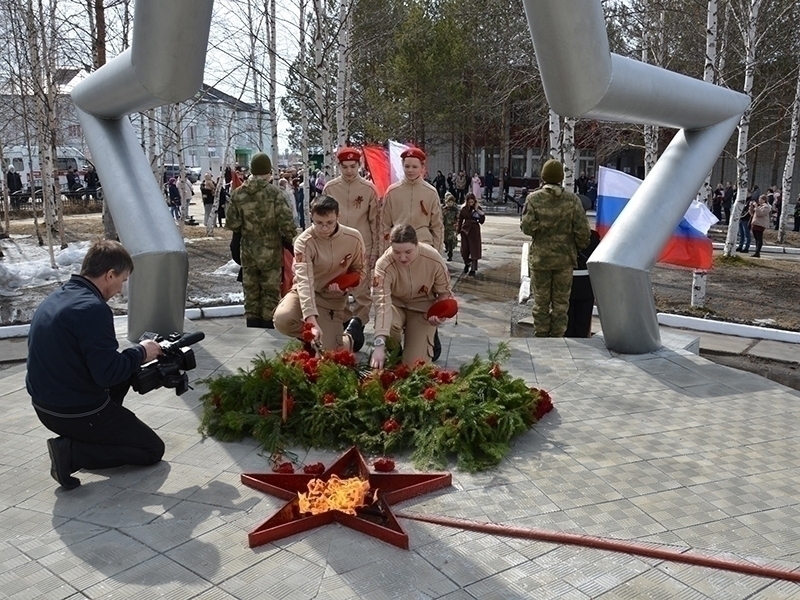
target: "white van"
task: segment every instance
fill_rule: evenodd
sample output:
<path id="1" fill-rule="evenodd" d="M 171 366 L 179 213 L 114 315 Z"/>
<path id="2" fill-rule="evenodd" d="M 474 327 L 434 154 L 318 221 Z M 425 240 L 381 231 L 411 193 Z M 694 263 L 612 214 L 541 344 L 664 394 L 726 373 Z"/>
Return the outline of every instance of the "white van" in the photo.
<path id="1" fill-rule="evenodd" d="M 19 173 L 25 190 L 29 192 L 32 186 L 37 189 L 42 187 L 41 171 L 39 163 L 38 147 L 14 146 L 3 149 L 5 161 L 4 172 L 9 165 L 13 165 L 17 173 Z M 57 154 L 54 167 L 58 175 L 58 180 L 62 190 L 66 192 L 67 186 L 66 174 L 70 166 L 80 179 L 82 185 L 89 161 L 81 151 L 72 147 L 56 147 Z"/>

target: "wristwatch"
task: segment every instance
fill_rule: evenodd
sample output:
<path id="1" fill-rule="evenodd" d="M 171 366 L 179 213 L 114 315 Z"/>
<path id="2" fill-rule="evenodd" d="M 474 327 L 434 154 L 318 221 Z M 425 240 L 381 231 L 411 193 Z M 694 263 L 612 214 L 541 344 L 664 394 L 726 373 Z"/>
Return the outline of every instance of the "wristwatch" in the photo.
<path id="1" fill-rule="evenodd" d="M 373 346 L 377 347 L 386 345 L 385 344 L 385 338 L 381 337 L 376 337 L 373 342 Z"/>

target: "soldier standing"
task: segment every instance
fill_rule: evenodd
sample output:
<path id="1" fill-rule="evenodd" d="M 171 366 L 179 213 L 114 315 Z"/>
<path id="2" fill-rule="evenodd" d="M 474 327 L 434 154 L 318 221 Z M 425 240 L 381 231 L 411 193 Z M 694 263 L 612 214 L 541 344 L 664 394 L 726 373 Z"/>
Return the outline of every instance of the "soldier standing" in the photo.
<path id="1" fill-rule="evenodd" d="M 563 337 L 567 327 L 567 316 L 574 269 L 577 265 L 577 253 L 588 245 L 590 238 L 590 228 L 578 195 L 564 189 L 561 185 L 564 177 L 563 166 L 559 161 L 551 159 L 546 162 L 541 171 L 543 187 L 528 195 L 520 229 L 532 238 L 529 255 L 529 263 L 535 303 L 532 312 L 536 337 Z"/>
<path id="2" fill-rule="evenodd" d="M 364 244 L 361 234 L 355 229 L 342 225 L 338 222 L 339 208 L 336 200 L 324 194 L 315 198 L 311 206 L 311 226 L 299 235 L 294 245 L 295 275 L 293 287 L 283 298 L 274 312 L 275 327 L 282 333 L 292 337 L 301 338 L 305 322 L 310 325 L 316 341 L 325 349 L 342 348 L 355 351 L 355 346 L 363 345 L 363 333 L 360 328 L 354 330 L 350 323 L 343 333 L 344 312 L 347 302 L 347 290 L 340 288 L 336 278 L 349 273 L 357 273 L 362 283 L 366 276 L 366 266 L 364 260 Z"/>
<path id="3" fill-rule="evenodd" d="M 362 236 L 366 255 L 368 272 L 356 289 L 351 290 L 356 306 L 353 312 L 347 305 L 344 310 L 345 318 L 350 328 L 358 328 L 362 333 L 359 339 L 363 338 L 363 326 L 369 319 L 371 304 L 370 289 L 371 271 L 378 257 L 380 242 L 378 228 L 380 207 L 377 189 L 373 183 L 360 176 L 358 172 L 361 156 L 361 151 L 350 147 L 342 147 L 336 154 L 340 165 L 341 175 L 327 182 L 324 187 L 322 193 L 335 199 L 338 204 L 338 220 L 339 224 L 359 231 Z M 361 347 L 354 347 L 353 351 L 358 351 Z"/>
<path id="4" fill-rule="evenodd" d="M 457 205 L 455 196 L 448 191 L 445 195 L 445 206 L 442 211 L 445 241 L 444 242 L 448 261 L 452 260 L 454 250 L 457 244 L 457 224 L 459 213 L 459 209 Z"/>
<path id="5" fill-rule="evenodd" d="M 279 189 L 269 183 L 272 167 L 269 157 L 263 153 L 255 153 L 250 164 L 251 176 L 232 193 L 227 210 L 225 227 L 234 232 L 233 247 L 239 237 L 243 283 L 245 316 L 248 327 L 273 328 L 273 312 L 280 299 L 280 291 L 283 245 L 291 243 L 297 232 L 291 213 Z"/>

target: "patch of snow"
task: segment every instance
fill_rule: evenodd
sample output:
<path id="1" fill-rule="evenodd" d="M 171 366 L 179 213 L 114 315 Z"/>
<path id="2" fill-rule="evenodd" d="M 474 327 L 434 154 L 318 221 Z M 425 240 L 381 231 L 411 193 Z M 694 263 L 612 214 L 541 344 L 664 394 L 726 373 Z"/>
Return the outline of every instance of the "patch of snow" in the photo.
<path id="1" fill-rule="evenodd" d="M 230 276 L 237 277 L 240 267 L 236 262 L 231 259 L 223 266 L 213 271 L 212 275 L 219 275 Z"/>
<path id="2" fill-rule="evenodd" d="M 213 298 L 195 297 L 190 297 L 188 301 L 200 307 L 213 306 L 232 304 L 240 304 L 244 302 L 244 296 L 243 292 L 229 292 L 221 296 Z"/>
<path id="3" fill-rule="evenodd" d="M 5 256 L 0 263 L 0 295 L 17 295 L 19 289 L 30 288 L 67 280 L 71 274 L 79 272 L 84 257 L 91 243 L 90 241 L 74 242 L 64 249 L 54 249 L 56 269 L 51 266 L 49 252 L 45 246 L 40 246 L 32 236 L 12 236 L 12 238 L 1 240 L 0 245 Z"/>

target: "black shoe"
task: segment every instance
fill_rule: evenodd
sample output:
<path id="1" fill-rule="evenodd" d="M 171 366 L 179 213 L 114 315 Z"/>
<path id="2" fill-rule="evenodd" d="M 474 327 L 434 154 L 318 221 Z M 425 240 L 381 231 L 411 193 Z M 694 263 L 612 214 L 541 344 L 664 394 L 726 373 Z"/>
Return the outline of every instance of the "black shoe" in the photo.
<path id="1" fill-rule="evenodd" d="M 751 256 L 756 258 L 760 258 L 760 253 L 757 252 L 751 255 Z"/>
<path id="2" fill-rule="evenodd" d="M 352 352 L 357 352 L 362 348 L 364 341 L 363 325 L 360 319 L 353 316 L 347 324 L 344 333 L 350 336 L 353 343 Z"/>
<path id="3" fill-rule="evenodd" d="M 463 274 L 467 274 L 468 273 L 470 269 L 470 265 L 465 265 L 463 272 Z"/>
<path id="4" fill-rule="evenodd" d="M 441 356 L 442 348 L 437 328 L 434 335 L 433 346 L 433 352 L 432 361 L 436 361 Z"/>
<path id="5" fill-rule="evenodd" d="M 80 480 L 71 476 L 71 443 L 69 439 L 62 437 L 47 439 L 47 445 L 51 463 L 51 469 L 50 474 L 64 489 L 69 490 L 76 488 L 80 485 Z"/>
<path id="6" fill-rule="evenodd" d="M 266 329 L 274 329 L 274 323 L 272 319 L 266 320 L 261 319 L 262 325 L 262 327 Z"/>
<path id="7" fill-rule="evenodd" d="M 453 256 L 452 252 L 448 252 L 447 255 L 447 259 L 448 261 L 452 261 Z"/>
<path id="8" fill-rule="evenodd" d="M 735 249 L 735 252 L 740 253 L 744 252 L 743 251 L 743 248 L 739 247 Z"/>
<path id="9" fill-rule="evenodd" d="M 476 271 L 474 270 L 470 270 L 468 274 L 470 275 L 468 276 L 475 277 L 476 275 Z"/>

